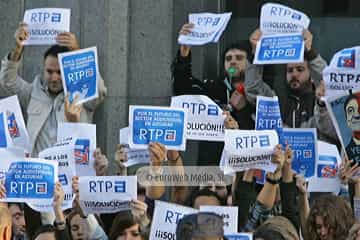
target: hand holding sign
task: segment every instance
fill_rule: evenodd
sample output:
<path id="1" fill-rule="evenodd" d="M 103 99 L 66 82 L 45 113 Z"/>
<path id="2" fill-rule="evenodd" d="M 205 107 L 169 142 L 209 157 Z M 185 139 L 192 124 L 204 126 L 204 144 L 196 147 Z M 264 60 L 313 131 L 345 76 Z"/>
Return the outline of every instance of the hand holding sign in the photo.
<path id="1" fill-rule="evenodd" d="M 179 32 L 179 36 L 182 35 L 186 35 L 190 34 L 193 28 L 194 28 L 194 24 L 190 23 L 185 23 L 182 27 Z M 180 45 L 180 53 L 181 57 L 187 57 L 189 55 L 191 47 L 187 45 Z"/>
<path id="2" fill-rule="evenodd" d="M 160 167 L 163 161 L 165 160 L 166 156 L 166 149 L 164 145 L 160 143 L 156 142 L 154 143 L 150 143 L 149 145 L 149 149 L 151 157 L 151 165 L 156 167 Z"/>
<path id="3" fill-rule="evenodd" d="M 68 93 L 65 98 L 64 103 L 64 107 L 65 117 L 68 122 L 80 122 L 80 117 L 82 109 L 82 104 L 78 104 L 78 103 L 80 96 L 78 95 L 77 94 L 71 103 L 69 100 L 70 96 L 69 93 Z"/>
<path id="4" fill-rule="evenodd" d="M 53 205 L 55 212 L 55 214 L 57 210 L 62 211 L 62 205 L 64 201 L 65 194 L 60 182 L 57 182 L 55 186 L 54 193 L 53 201 Z"/>
<path id="5" fill-rule="evenodd" d="M 304 29 L 303 32 L 303 37 L 304 41 L 305 49 L 307 52 L 311 50 L 312 48 L 313 35 L 312 34 L 308 29 Z"/>
<path id="6" fill-rule="evenodd" d="M 272 162 L 277 165 L 277 169 L 275 170 L 281 170 L 283 166 L 285 161 L 285 157 L 284 152 L 282 149 L 282 145 L 281 144 L 277 144 L 279 145 L 276 145 L 272 158 Z"/>
<path id="7" fill-rule="evenodd" d="M 351 178 L 359 169 L 359 165 L 360 164 L 356 163 L 353 165 L 354 160 L 349 160 L 346 156 L 340 166 L 339 176 L 340 180 L 341 180 L 342 184 L 347 184 Z"/>
<path id="8" fill-rule="evenodd" d="M 224 121 L 225 130 L 226 129 L 239 129 L 239 126 L 237 121 L 231 116 L 230 112 L 226 111 L 222 113 L 225 115 L 226 115 L 226 117 Z"/>
<path id="9" fill-rule="evenodd" d="M 59 45 L 67 47 L 71 50 L 73 51 L 75 50 L 79 50 L 80 48 L 78 41 L 75 35 L 76 34 L 74 34 L 70 32 L 62 32 L 64 33 L 59 33 L 56 38 L 56 41 Z"/>
<path id="10" fill-rule="evenodd" d="M 255 54 L 255 52 L 257 44 L 261 38 L 262 34 L 261 30 L 258 27 L 250 36 L 249 40 L 252 48 L 252 53 Z"/>

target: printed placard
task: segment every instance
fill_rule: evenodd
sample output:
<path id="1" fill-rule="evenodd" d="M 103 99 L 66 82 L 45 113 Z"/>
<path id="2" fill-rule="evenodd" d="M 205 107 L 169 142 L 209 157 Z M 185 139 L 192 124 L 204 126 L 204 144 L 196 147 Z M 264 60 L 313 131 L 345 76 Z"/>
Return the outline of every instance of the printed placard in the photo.
<path id="1" fill-rule="evenodd" d="M 260 29 L 264 35 L 279 34 L 302 33 L 303 29 L 307 29 L 310 23 L 310 20 L 308 16 L 301 12 L 283 5 L 275 3 L 267 3 L 262 6 L 261 10 L 260 23 Z"/>
<path id="2" fill-rule="evenodd" d="M 150 154 L 148 149 L 130 149 L 129 144 L 129 127 L 125 127 L 125 128 L 120 129 L 119 136 L 120 136 L 119 143 L 124 146 L 127 156 L 127 160 L 124 164 L 125 167 L 134 166 L 132 165 L 149 163 L 150 161 Z"/>
<path id="3" fill-rule="evenodd" d="M 0 100 L 0 112 L 3 112 L 3 116 L 5 119 L 5 129 L 7 130 L 8 140 L 7 142 L 15 147 L 19 147 L 24 149 L 27 153 L 31 153 L 31 146 L 29 136 L 25 124 L 18 98 L 16 95 L 15 95 Z M 0 146 L 4 146 L 4 142 L 2 142 L 4 136 L 2 135 L 0 138 Z M 3 126 L 0 126 L 0 134 L 4 134 L 1 131 Z"/>
<path id="4" fill-rule="evenodd" d="M 353 92 L 340 95 L 329 96 L 324 99 L 326 103 L 327 107 L 329 113 L 339 138 L 342 146 L 346 153 L 347 157 L 355 162 L 360 163 L 360 146 L 359 137 L 358 133 L 360 129 L 359 127 L 360 109 L 360 90 L 354 90 Z"/>
<path id="5" fill-rule="evenodd" d="M 341 162 L 341 158 L 337 149 L 336 145 L 330 144 L 322 141 L 318 141 L 318 146 L 319 156 L 316 165 L 316 169 L 315 176 L 309 179 L 308 192 L 331 192 L 337 195 L 340 191 L 341 187 L 340 177 L 339 179 L 338 175 Z"/>
<path id="6" fill-rule="evenodd" d="M 99 72 L 97 51 L 97 47 L 92 47 L 84 49 L 58 54 L 58 58 L 64 89 L 64 93 L 65 95 L 69 94 L 70 100 L 71 102 L 77 95 L 79 98 L 77 104 L 80 104 L 94 99 L 98 97 L 98 90 Z"/>
<path id="7" fill-rule="evenodd" d="M 79 177 L 79 195 L 80 205 L 85 214 L 98 213 L 113 213 L 121 211 L 130 209 L 130 201 L 133 199 L 137 199 L 137 176 L 101 176 L 91 177 L 85 176 L 87 177 Z"/>
<path id="8" fill-rule="evenodd" d="M 184 151 L 186 146 L 186 136 L 185 136 L 187 121 L 187 114 L 185 110 L 166 107 L 140 106 L 129 106 L 129 126 L 130 130 L 129 141 L 130 148 L 137 149 L 143 149 L 148 148 L 148 144 L 151 142 L 158 142 L 163 144 L 168 148 L 166 149 Z"/>
<path id="9" fill-rule="evenodd" d="M 315 172 L 315 165 L 318 154 L 317 153 L 317 136 L 315 128 L 306 129 L 296 128 L 298 129 L 290 128 L 284 128 L 283 133 L 284 141 L 289 144 L 293 152 L 292 168 L 298 173 L 301 174 L 306 178 L 314 176 Z"/>
<path id="10" fill-rule="evenodd" d="M 231 17 L 232 13 L 215 14 L 213 13 L 198 13 L 196 14 L 189 14 L 189 23 L 193 23 L 194 27 L 191 32 L 187 35 L 180 35 L 178 39 L 178 44 L 189 45 L 203 45 L 212 42 L 217 43 L 226 27 Z"/>
<path id="11" fill-rule="evenodd" d="M 62 186 L 64 193 L 65 193 L 64 200 L 62 207 L 63 210 L 69 209 L 73 207 L 72 205 L 74 197 L 75 197 L 72 191 L 72 177 L 76 175 L 75 163 L 74 154 L 74 147 L 75 143 L 74 140 L 58 143 L 53 147 L 46 149 L 39 153 L 39 158 L 55 161 L 58 163 L 58 179 Z M 40 202 L 36 201 L 31 201 L 31 204 L 27 204 L 33 209 L 40 212 L 53 212 L 53 201 L 49 200 L 47 203 L 43 201 Z"/>
<path id="12" fill-rule="evenodd" d="M 24 40 L 24 45 L 52 45 L 57 43 L 55 39 L 59 33 L 66 32 L 70 32 L 70 14 L 71 10 L 62 8 L 37 8 L 35 9 L 30 9 L 25 11 L 23 22 L 24 22 L 28 25 L 27 29 L 29 33 L 29 37 L 25 42 Z"/>
<path id="13" fill-rule="evenodd" d="M 208 97 L 203 95 L 183 95 L 181 96 L 171 97 L 171 107 L 187 109 L 188 117 L 186 135 L 187 139 L 195 140 L 208 141 L 218 141 L 223 142 L 225 133 L 224 130 L 225 129 L 224 124 L 225 117 L 221 108 L 214 102 Z"/>
<path id="14" fill-rule="evenodd" d="M 270 3 L 262 5 L 260 20 L 260 28 L 262 35 L 257 44 L 254 59 L 254 64 L 275 64 L 290 63 L 303 62 L 304 58 L 304 41 L 302 35 L 303 30 L 309 28 L 310 20 L 305 14 L 301 12 L 280 4 Z"/>
<path id="15" fill-rule="evenodd" d="M 58 124 L 57 139 L 59 143 L 65 139 L 75 139 L 74 153 L 76 169 L 77 176 L 95 176 L 96 174 L 94 167 L 95 158 L 93 154 L 96 149 L 96 124 L 62 122 Z"/>
<path id="16" fill-rule="evenodd" d="M 224 224 L 224 234 L 228 234 L 237 232 L 238 224 L 238 207 L 222 206 L 206 206 L 202 205 L 204 206 L 200 206 L 200 212 L 211 212 L 217 214 L 223 218 Z"/>
<path id="17" fill-rule="evenodd" d="M 172 239 L 176 240 L 176 228 L 179 222 L 185 215 L 198 213 L 198 210 L 191 208 L 175 204 L 160 201 L 156 200 L 155 202 L 155 206 L 152 224 L 151 227 L 149 240 L 155 240 Z"/>
<path id="18" fill-rule="evenodd" d="M 30 201 L 33 199 L 39 199 L 48 200 L 53 198 L 55 183 L 57 181 L 58 169 L 58 162 L 35 158 L 18 158 L 9 160 L 5 159 L 3 162 L 6 170 L 5 177 L 6 198 L 0 200 L 0 201 L 11 202 L 25 202 Z"/>
<path id="19" fill-rule="evenodd" d="M 256 114 L 255 129 L 258 130 L 269 130 L 273 129 L 276 130 L 279 136 L 280 143 L 282 143 L 282 128 L 283 130 L 280 108 L 279 101 L 277 96 L 273 97 L 271 97 L 257 96 L 256 110 Z"/>
<path id="20" fill-rule="evenodd" d="M 360 60 L 360 46 L 343 49 L 337 52 L 333 57 L 329 65 L 323 71 L 323 78 L 325 85 L 325 96 L 339 95 L 346 94 L 346 91 L 350 89 L 360 89 L 360 64 L 358 63 Z"/>
<path id="21" fill-rule="evenodd" d="M 302 34 L 292 34 L 290 35 L 280 35 L 262 36 L 257 45 L 255 53 L 254 64 L 273 64 L 294 63 L 303 62 L 304 58 L 304 42 Z"/>
<path id="22" fill-rule="evenodd" d="M 272 156 L 275 148 L 278 143 L 279 145 L 278 135 L 275 130 L 229 130 L 225 129 L 225 144 L 224 148 L 225 154 L 225 168 L 231 168 L 236 171 L 242 171 L 250 169 L 261 169 L 272 172 L 276 169 L 276 165 L 271 162 Z"/>

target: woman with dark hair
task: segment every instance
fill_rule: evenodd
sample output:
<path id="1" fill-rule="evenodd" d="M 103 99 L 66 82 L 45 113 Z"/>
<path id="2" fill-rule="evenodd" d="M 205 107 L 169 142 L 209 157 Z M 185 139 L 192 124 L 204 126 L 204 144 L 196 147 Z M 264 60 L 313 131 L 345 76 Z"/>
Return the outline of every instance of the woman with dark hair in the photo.
<path id="1" fill-rule="evenodd" d="M 354 219 L 351 207 L 345 200 L 338 196 L 330 195 L 325 195 L 316 199 L 313 204 L 310 211 L 309 216 L 306 223 L 306 232 L 308 236 L 304 239 L 319 240 L 345 240 L 348 235 L 350 229 L 354 223 Z"/>
<path id="2" fill-rule="evenodd" d="M 148 232 L 148 228 L 147 230 L 148 225 L 143 223 L 140 218 L 134 216 L 131 211 L 125 211 L 117 214 L 116 218 L 114 219 L 110 232 L 109 240 L 144 240 L 149 238 L 147 238 Z"/>

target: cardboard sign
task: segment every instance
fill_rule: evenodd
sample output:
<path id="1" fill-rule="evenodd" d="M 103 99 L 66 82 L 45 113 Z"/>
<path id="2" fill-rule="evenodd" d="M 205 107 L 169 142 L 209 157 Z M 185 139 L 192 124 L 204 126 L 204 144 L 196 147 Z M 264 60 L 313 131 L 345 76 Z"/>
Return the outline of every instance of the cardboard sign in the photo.
<path id="1" fill-rule="evenodd" d="M 74 96 L 80 96 L 77 105 L 94 99 L 98 97 L 98 93 L 99 69 L 98 65 L 97 48 L 93 47 L 75 51 L 58 54 L 58 58 L 64 89 L 64 95 L 69 94 L 70 102 L 76 97 Z"/>
<path id="2" fill-rule="evenodd" d="M 184 151 L 186 146 L 186 136 L 185 136 L 187 121 L 187 115 L 185 110 L 166 107 L 138 106 L 129 106 L 129 126 L 130 130 L 129 141 L 130 148 L 137 149 L 143 149 L 147 148 L 150 142 L 158 142 L 164 144 L 169 150 L 179 150 Z"/>
<path id="3" fill-rule="evenodd" d="M 48 200 L 53 198 L 54 189 L 58 174 L 58 162 L 41 159 L 33 158 L 17 158 L 15 159 L 5 159 L 3 162 L 5 171 L 5 178 L 6 198 L 0 200 L 7 202 L 25 202 L 30 201 L 33 199 L 39 199 Z"/>
<path id="4" fill-rule="evenodd" d="M 94 167 L 95 158 L 94 158 L 93 154 L 96 149 L 96 124 L 78 123 L 58 123 L 58 128 L 57 139 L 59 143 L 65 139 L 75 139 L 74 153 L 76 169 L 77 176 L 95 176 L 96 174 Z"/>
<path id="5" fill-rule="evenodd" d="M 55 39 L 59 33 L 66 32 L 70 32 L 70 9 L 56 8 L 38 8 L 34 9 L 30 9 L 25 11 L 23 22 L 25 22 L 28 26 L 29 37 L 25 42 L 24 40 L 24 45 L 52 45 L 57 43 Z"/>
<path id="6" fill-rule="evenodd" d="M 194 27 L 191 32 L 187 35 L 180 35 L 178 39 L 178 44 L 189 45 L 202 45 L 213 42 L 216 43 L 218 41 L 226 27 L 231 17 L 232 13 L 215 14 L 211 13 L 200 13 L 196 14 L 189 14 L 189 23 L 193 23 Z"/>
<path id="7" fill-rule="evenodd" d="M 214 102 L 208 97 L 203 95 L 182 95 L 182 96 L 171 97 L 171 107 L 180 108 L 187 110 L 188 114 L 187 129 L 186 133 L 187 139 L 195 140 L 208 141 L 218 141 L 223 142 L 225 133 L 224 130 L 225 129 L 224 124 L 225 117 L 221 108 Z"/>
<path id="8" fill-rule="evenodd" d="M 261 169 L 272 172 L 276 169 L 276 165 L 271 162 L 272 156 L 275 148 L 278 143 L 279 145 L 278 136 L 275 130 L 225 130 L 225 144 L 224 148 L 225 154 L 225 167 L 231 168 L 237 171 L 242 171 L 250 169 Z"/>
<path id="9" fill-rule="evenodd" d="M 317 138 L 316 129 L 302 129 L 288 128 L 284 128 L 283 131 L 284 141 L 289 144 L 293 152 L 292 168 L 298 173 L 303 175 L 306 179 L 307 178 L 314 176 L 315 172 L 315 165 L 318 154 L 317 153 Z"/>
<path id="10" fill-rule="evenodd" d="M 151 225 L 150 235 L 149 240 L 155 240 L 172 239 L 176 240 L 176 227 L 179 222 L 185 215 L 190 214 L 197 213 L 198 210 L 191 208 L 183 206 L 165 202 L 155 200 L 155 206 L 152 224 Z"/>
<path id="11" fill-rule="evenodd" d="M 329 65 L 323 71 L 323 78 L 325 85 L 325 96 L 339 95 L 346 94 L 346 91 L 350 89 L 356 89 L 360 88 L 360 63 L 359 65 L 360 57 L 360 46 L 343 49 L 337 52 L 333 57 Z"/>
<path id="12" fill-rule="evenodd" d="M 118 212 L 124 210 L 129 210 L 130 206 L 130 201 L 137 198 L 137 180 L 136 176 L 98 176 L 94 177 L 79 177 L 79 195 L 80 205 L 85 214 L 98 213 L 113 213 Z"/>

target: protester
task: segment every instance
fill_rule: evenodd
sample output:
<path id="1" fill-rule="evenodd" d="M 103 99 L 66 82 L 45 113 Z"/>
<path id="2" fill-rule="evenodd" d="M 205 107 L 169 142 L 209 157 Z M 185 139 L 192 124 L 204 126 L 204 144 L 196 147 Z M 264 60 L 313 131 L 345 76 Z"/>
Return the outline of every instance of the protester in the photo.
<path id="1" fill-rule="evenodd" d="M 340 197 L 331 195 L 325 195 L 315 199 L 315 200 L 310 210 L 309 216 L 307 220 L 306 227 L 306 232 L 308 235 L 308 239 L 323 240 L 342 239 L 346 239 L 347 236 L 350 229 L 354 223 L 354 220 L 350 204 Z"/>
<path id="2" fill-rule="evenodd" d="M 144 240 L 149 238 L 147 238 L 148 232 L 147 225 L 142 225 L 141 221 L 142 220 L 137 217 L 134 216 L 131 212 L 132 211 L 124 211 L 126 212 L 119 213 L 115 218 L 112 225 L 110 232 L 109 239 L 112 240 Z"/>
<path id="3" fill-rule="evenodd" d="M 12 234 L 14 239 L 21 240 L 27 240 L 28 238 L 26 234 L 26 227 L 24 213 L 24 209 L 23 204 L 19 203 L 8 203 L 9 207 L 9 210 L 12 217 Z"/>
<path id="4" fill-rule="evenodd" d="M 205 213 L 192 214 L 184 216 L 180 221 L 177 226 L 176 231 L 176 240 L 194 240 L 198 239 L 211 240 L 215 239 L 218 240 L 224 240 L 224 232 L 223 227 L 224 223 L 223 218 L 216 214 L 212 213 L 207 213 L 203 212 Z"/>
<path id="5" fill-rule="evenodd" d="M 18 75 L 18 71 L 21 64 L 22 54 L 24 50 L 24 40 L 29 39 L 29 34 L 26 23 L 20 23 L 18 28 L 15 33 L 15 48 L 3 59 L 0 74 L 0 86 L 3 91 L 3 96 L 17 95 L 21 106 L 27 113 L 27 128 L 31 142 L 32 157 L 37 157 L 39 152 L 54 145 L 57 140 L 57 123 L 65 121 L 65 112 L 64 107 L 65 95 L 64 97 L 62 82 L 58 60 L 58 54 L 79 49 L 79 44 L 74 34 L 69 32 L 62 33 L 57 36 L 57 41 L 58 45 L 51 46 L 44 54 L 44 70 L 42 74 L 37 75 L 32 83 L 25 81 Z M 92 117 L 97 105 L 103 100 L 106 94 L 106 88 L 102 79 L 98 83 L 99 89 L 99 97 L 95 100 L 83 104 L 83 109 L 80 120 L 83 122 L 92 122 Z M 75 111 L 79 110 L 77 106 L 75 109 L 70 109 Z"/>

